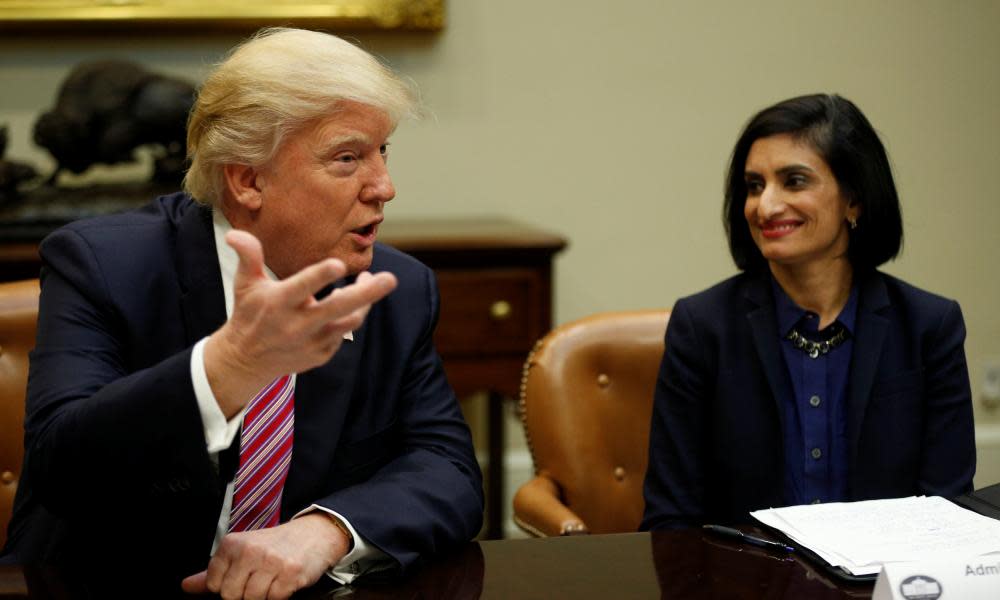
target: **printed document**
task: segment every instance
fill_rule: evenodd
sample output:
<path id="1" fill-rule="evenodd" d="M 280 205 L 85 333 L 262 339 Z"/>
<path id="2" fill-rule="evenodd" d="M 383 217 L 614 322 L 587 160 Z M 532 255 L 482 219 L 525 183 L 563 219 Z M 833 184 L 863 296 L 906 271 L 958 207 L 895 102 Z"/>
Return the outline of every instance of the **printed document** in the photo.
<path id="1" fill-rule="evenodd" d="M 759 521 L 784 533 L 797 543 L 813 551 L 831 565 L 841 567 L 855 575 L 871 575 L 879 572 L 883 563 L 942 560 L 1000 553 L 1000 522 L 960 507 L 942 497 L 921 497 L 795 506 L 755 511 L 750 514 Z"/>

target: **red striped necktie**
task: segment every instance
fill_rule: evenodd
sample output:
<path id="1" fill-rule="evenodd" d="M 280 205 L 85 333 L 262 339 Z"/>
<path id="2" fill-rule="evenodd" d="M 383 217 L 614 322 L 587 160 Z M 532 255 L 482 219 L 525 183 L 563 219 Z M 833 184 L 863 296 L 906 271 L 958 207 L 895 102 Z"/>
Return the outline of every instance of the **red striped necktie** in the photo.
<path id="1" fill-rule="evenodd" d="M 279 524 L 282 489 L 288 472 L 293 445 L 294 393 L 291 377 L 283 376 L 263 388 L 249 404 L 243 422 L 240 449 L 240 461 L 235 480 L 229 531 L 234 532 L 268 528 Z"/>

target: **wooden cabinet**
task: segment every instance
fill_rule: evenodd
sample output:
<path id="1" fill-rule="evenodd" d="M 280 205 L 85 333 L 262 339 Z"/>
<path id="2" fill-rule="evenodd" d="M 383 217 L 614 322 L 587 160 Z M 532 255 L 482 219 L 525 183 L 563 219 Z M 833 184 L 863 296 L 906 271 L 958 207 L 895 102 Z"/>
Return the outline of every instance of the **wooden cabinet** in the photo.
<path id="1" fill-rule="evenodd" d="M 518 396 L 522 366 L 534 343 L 552 328 L 552 258 L 567 245 L 560 236 L 506 219 L 496 218 L 413 220 L 390 218 L 382 225 L 380 240 L 416 257 L 435 271 L 441 296 L 441 314 L 435 337 L 435 342 L 451 384 L 460 398 L 479 392 L 489 394 L 488 423 L 487 538 L 502 538 L 505 507 L 503 483 L 504 400 Z"/>

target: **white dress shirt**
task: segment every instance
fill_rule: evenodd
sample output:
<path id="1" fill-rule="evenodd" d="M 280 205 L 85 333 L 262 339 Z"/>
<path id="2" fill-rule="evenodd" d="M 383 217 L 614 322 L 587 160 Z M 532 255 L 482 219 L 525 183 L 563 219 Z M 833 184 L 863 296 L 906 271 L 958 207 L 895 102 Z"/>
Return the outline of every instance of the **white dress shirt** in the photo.
<path id="1" fill-rule="evenodd" d="M 199 341 L 193 348 L 190 367 L 193 385 L 203 424 L 207 449 L 211 458 L 217 462 L 219 453 L 230 446 L 241 426 L 246 407 L 228 421 L 225 417 L 215 398 L 207 379 L 203 356 L 206 337 Z M 326 573 L 337 582 L 348 584 L 362 574 L 387 568 L 391 563 L 391 559 L 379 549 L 364 540 L 356 531 L 348 520 L 336 512 L 315 504 L 297 513 L 293 518 L 318 510 L 326 512 L 338 519 L 350 533 L 354 541 L 354 548 Z M 231 316 L 234 304 L 233 280 L 239 263 L 238 255 L 225 241 L 225 236 L 232 228 L 220 211 L 213 211 L 213 227 L 223 286 L 227 318 Z M 234 488 L 234 484 L 231 480 L 227 485 L 212 550 L 214 554 L 222 538 L 228 531 Z M 353 341 L 352 331 L 344 335 L 345 341 Z M 265 267 L 268 276 L 276 280 L 273 273 Z M 297 375 L 292 373 L 293 386 Z"/>

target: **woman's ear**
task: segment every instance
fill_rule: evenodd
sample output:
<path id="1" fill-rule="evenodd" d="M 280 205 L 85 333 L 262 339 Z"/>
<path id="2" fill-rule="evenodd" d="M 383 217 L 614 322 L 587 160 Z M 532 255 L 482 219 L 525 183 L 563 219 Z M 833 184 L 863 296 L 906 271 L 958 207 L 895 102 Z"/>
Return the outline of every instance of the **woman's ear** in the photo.
<path id="1" fill-rule="evenodd" d="M 863 212 L 863 208 L 861 204 L 855 200 L 849 200 L 847 208 L 847 216 L 849 221 L 855 222 L 859 219 Z"/>
<path id="2" fill-rule="evenodd" d="M 847 206 L 845 217 L 845 219 L 850 230 L 856 229 L 858 225 L 858 221 L 862 212 L 862 208 L 861 204 L 854 200 L 849 200 Z"/>
<path id="3" fill-rule="evenodd" d="M 225 188 L 229 196 L 243 209 L 253 212 L 260 210 L 263 202 L 261 180 L 258 170 L 252 166 L 240 164 L 226 164 L 223 168 L 223 175 Z"/>

